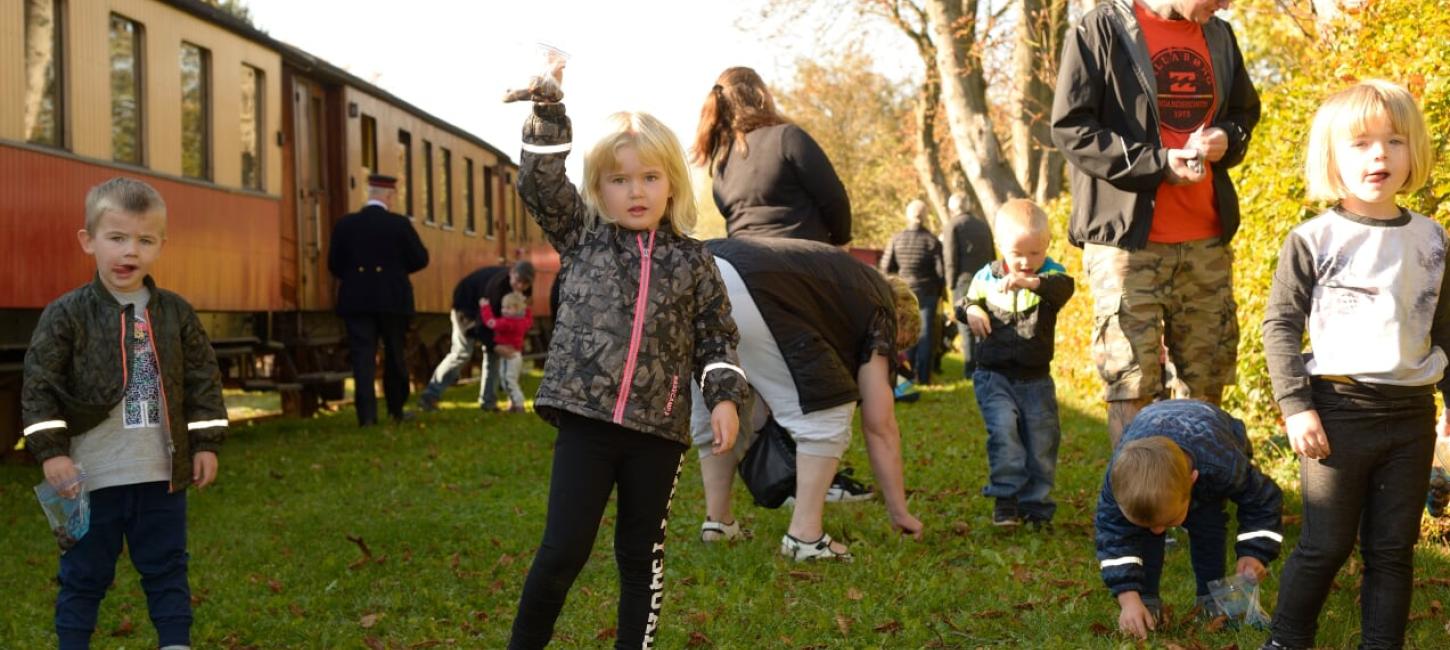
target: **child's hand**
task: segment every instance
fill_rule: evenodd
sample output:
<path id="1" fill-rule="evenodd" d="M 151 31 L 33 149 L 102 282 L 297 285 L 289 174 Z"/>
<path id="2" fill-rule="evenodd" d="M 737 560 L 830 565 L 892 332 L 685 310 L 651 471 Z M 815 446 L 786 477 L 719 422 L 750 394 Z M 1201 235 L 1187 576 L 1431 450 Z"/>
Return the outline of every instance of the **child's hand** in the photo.
<path id="1" fill-rule="evenodd" d="M 985 311 L 979 305 L 971 305 L 966 310 L 967 320 L 967 324 L 972 333 L 979 338 L 984 338 L 990 334 L 991 330 L 990 321 Z"/>
<path id="2" fill-rule="evenodd" d="M 1321 422 L 1316 410 L 1311 409 L 1293 415 L 1286 418 L 1285 423 L 1291 446 L 1295 452 L 1310 459 L 1321 460 L 1328 457 L 1330 453 L 1330 447 Z"/>
<path id="3" fill-rule="evenodd" d="M 738 436 L 739 424 L 738 412 L 736 404 L 730 401 L 722 401 L 712 409 L 711 417 L 712 437 L 712 454 L 719 455 L 732 449 Z"/>
<path id="4" fill-rule="evenodd" d="M 214 482 L 217 476 L 218 462 L 216 454 L 210 451 L 201 451 L 193 454 L 193 482 L 198 489 L 202 489 Z"/>
<path id="5" fill-rule="evenodd" d="M 1155 622 L 1152 615 L 1143 603 L 1138 592 L 1133 591 L 1119 593 L 1118 599 L 1121 609 L 1119 619 L 1119 630 L 1142 640 L 1146 640 L 1149 632 L 1155 628 Z"/>
<path id="6" fill-rule="evenodd" d="M 1031 273 L 1018 271 L 1013 271 L 1005 278 L 1007 281 L 1004 286 L 1005 289 L 1025 289 L 1034 291 L 1040 287 L 1041 281 L 1039 277 L 1035 273 Z"/>
<path id="7" fill-rule="evenodd" d="M 42 466 L 45 477 L 52 487 L 64 498 L 75 498 L 80 490 L 79 472 L 75 468 L 73 460 L 68 456 L 61 455 L 47 459 Z"/>
<path id="8" fill-rule="evenodd" d="M 1260 560 L 1249 556 L 1239 557 L 1237 562 L 1236 573 L 1254 583 L 1261 583 L 1267 576 L 1267 570 Z"/>

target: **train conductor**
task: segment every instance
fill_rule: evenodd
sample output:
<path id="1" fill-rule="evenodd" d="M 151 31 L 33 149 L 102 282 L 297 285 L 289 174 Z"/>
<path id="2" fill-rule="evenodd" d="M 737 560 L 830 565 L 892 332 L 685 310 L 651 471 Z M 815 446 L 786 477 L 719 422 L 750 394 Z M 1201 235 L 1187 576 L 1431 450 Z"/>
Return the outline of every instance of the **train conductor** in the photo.
<path id="1" fill-rule="evenodd" d="M 397 422 L 404 418 L 403 408 L 410 390 L 404 353 L 404 340 L 414 308 L 414 297 L 409 275 L 426 267 L 430 257 L 408 218 L 391 212 L 391 205 L 395 196 L 396 178 L 373 173 L 368 179 L 369 199 L 360 211 L 344 216 L 333 229 L 328 259 L 329 269 L 339 282 L 336 310 L 345 323 L 355 384 L 355 406 L 360 427 L 377 424 L 377 408 L 374 384 L 377 343 L 382 340 L 384 351 L 384 391 L 388 414 Z"/>

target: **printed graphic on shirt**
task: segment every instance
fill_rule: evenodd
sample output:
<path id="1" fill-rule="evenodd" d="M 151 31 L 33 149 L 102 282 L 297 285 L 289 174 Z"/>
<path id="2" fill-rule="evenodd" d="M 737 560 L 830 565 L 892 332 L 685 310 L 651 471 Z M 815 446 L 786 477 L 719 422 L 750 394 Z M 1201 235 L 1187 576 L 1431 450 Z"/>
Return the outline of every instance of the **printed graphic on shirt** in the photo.
<path id="1" fill-rule="evenodd" d="M 1184 133 L 1193 131 L 1206 121 L 1213 107 L 1214 95 L 1214 81 L 1211 63 L 1199 53 L 1187 48 L 1168 48 L 1157 53 L 1152 59 L 1158 91 L 1159 113 L 1165 129 Z"/>
<path id="2" fill-rule="evenodd" d="M 159 370 L 155 355 L 151 347 L 147 320 L 137 316 L 128 344 L 130 348 L 129 380 L 124 400 L 123 424 L 126 429 L 157 427 L 162 423 Z"/>

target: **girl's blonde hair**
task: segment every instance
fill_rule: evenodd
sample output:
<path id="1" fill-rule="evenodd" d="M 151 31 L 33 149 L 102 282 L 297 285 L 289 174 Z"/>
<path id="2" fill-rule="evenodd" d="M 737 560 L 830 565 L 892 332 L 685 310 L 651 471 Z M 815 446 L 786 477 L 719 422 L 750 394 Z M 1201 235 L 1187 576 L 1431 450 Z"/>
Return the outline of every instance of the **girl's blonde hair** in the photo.
<path id="1" fill-rule="evenodd" d="M 516 292 L 511 292 L 503 298 L 501 305 L 502 309 L 506 311 L 513 311 L 526 309 L 528 305 L 528 300 L 522 293 Z"/>
<path id="2" fill-rule="evenodd" d="M 1398 192 L 1412 193 L 1424 186 L 1432 170 L 1433 156 L 1423 116 L 1415 99 L 1404 87 L 1384 80 L 1368 79 L 1339 91 L 1326 98 L 1316 113 L 1311 126 L 1305 168 L 1307 198 L 1318 201 L 1336 201 L 1343 198 L 1347 192 L 1334 156 L 1334 139 L 1340 135 L 1358 136 L 1366 131 L 1371 122 L 1386 119 L 1394 132 L 1406 137 L 1410 154 L 1408 178 Z"/>
<path id="3" fill-rule="evenodd" d="M 690 235 L 698 219 L 692 185 L 681 145 L 673 132 L 655 117 L 644 112 L 617 112 L 607 118 L 608 134 L 599 140 L 588 153 L 584 162 L 584 181 L 581 193 L 583 199 L 601 221 L 612 224 L 614 220 L 603 208 L 600 184 L 605 174 L 617 168 L 617 152 L 623 147 L 634 147 L 641 162 L 662 167 L 670 186 L 670 198 L 663 217 L 677 235 Z"/>

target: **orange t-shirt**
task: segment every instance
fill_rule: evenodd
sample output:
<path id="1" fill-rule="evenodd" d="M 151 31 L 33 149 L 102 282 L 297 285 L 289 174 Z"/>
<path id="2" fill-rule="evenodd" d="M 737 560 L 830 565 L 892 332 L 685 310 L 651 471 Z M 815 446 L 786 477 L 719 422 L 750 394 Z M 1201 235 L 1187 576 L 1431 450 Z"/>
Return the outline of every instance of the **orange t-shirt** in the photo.
<path id="1" fill-rule="evenodd" d="M 1134 9 L 1149 49 L 1157 91 L 1160 135 L 1163 147 L 1182 148 L 1195 130 L 1210 125 L 1216 106 L 1214 71 L 1201 26 L 1189 20 L 1165 20 L 1135 2 Z M 1211 163 L 1205 160 L 1204 164 L 1207 174 L 1202 181 L 1189 185 L 1172 185 L 1165 182 L 1158 188 L 1149 241 L 1160 243 L 1177 243 L 1217 237 L 1222 234 L 1211 177 Z"/>

